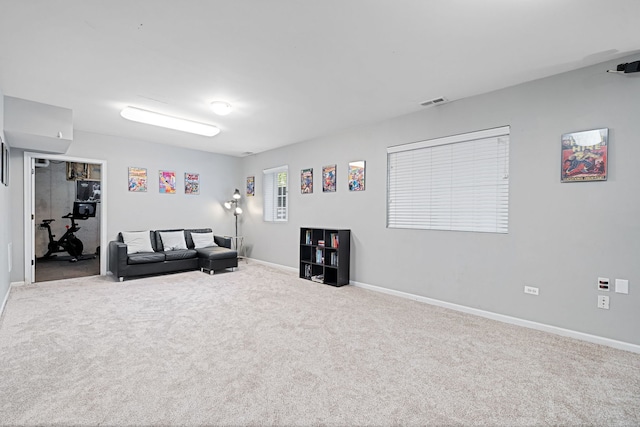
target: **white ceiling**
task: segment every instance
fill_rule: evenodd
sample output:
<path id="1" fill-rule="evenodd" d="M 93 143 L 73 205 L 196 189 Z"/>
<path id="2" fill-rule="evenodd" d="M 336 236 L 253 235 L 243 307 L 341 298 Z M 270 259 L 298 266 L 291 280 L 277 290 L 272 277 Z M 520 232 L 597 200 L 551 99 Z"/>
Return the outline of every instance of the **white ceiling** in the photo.
<path id="1" fill-rule="evenodd" d="M 640 0 L 173 0 L 0 0 L 0 90 L 7 95 L 73 109 L 75 129 L 238 156 L 248 152 L 259 152 L 364 124 L 422 110 L 421 101 L 441 96 L 456 100 L 638 52 Z M 125 121 L 118 113 L 128 105 L 216 125 L 223 131 L 212 139 Z M 213 100 L 226 100 L 236 108 L 226 117 L 215 116 L 207 106 Z"/>

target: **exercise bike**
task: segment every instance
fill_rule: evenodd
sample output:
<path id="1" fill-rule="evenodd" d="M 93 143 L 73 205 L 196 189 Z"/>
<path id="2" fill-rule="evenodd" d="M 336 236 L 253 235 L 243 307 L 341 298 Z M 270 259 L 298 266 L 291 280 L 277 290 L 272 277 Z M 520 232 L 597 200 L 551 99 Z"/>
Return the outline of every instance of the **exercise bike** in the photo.
<path id="1" fill-rule="evenodd" d="M 47 253 L 38 260 L 46 260 L 55 258 L 59 252 L 67 252 L 70 256 L 69 262 L 76 262 L 80 260 L 91 259 L 95 259 L 97 255 L 83 256 L 82 254 L 84 247 L 82 241 L 73 234 L 82 228 L 76 224 L 76 220 L 85 220 L 91 217 L 95 217 L 95 202 L 74 202 L 74 211 L 60 218 L 70 219 L 71 225 L 66 227 L 66 231 L 60 239 L 56 240 L 52 233 L 50 224 L 55 219 L 45 219 L 39 226 L 47 230 L 49 240 Z"/>

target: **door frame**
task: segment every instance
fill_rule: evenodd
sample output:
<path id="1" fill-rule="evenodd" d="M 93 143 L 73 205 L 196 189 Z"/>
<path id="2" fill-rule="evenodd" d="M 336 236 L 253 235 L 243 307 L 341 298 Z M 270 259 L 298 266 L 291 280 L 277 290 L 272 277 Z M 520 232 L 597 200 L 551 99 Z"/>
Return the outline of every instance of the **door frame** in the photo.
<path id="1" fill-rule="evenodd" d="M 35 159 L 43 159 L 59 161 L 98 164 L 101 166 L 101 193 L 100 232 L 100 275 L 105 276 L 107 273 L 107 206 L 107 160 L 82 158 L 58 154 L 54 154 L 31 152 L 24 151 L 24 158 L 24 268 L 25 284 L 30 284 L 35 282 Z"/>

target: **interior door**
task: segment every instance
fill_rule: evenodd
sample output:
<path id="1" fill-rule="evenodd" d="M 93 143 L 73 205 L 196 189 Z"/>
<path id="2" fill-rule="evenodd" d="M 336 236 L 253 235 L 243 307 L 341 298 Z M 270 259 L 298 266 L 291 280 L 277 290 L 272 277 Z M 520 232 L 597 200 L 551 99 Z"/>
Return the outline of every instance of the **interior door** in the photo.
<path id="1" fill-rule="evenodd" d="M 30 247 L 30 270 L 24 280 L 28 283 L 35 283 L 35 207 L 35 160 L 32 156 L 30 159 L 30 168 L 29 179 L 30 191 L 29 190 L 30 199 L 29 204 L 30 208 L 29 212 L 30 216 L 30 226 L 28 229 L 30 233 L 29 241 L 31 242 Z"/>

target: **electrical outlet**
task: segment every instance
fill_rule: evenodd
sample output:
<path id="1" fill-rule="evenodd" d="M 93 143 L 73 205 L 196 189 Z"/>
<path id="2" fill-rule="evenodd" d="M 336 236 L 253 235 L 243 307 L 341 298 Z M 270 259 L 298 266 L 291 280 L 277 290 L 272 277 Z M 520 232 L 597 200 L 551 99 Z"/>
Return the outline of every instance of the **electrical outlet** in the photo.
<path id="1" fill-rule="evenodd" d="M 537 295 L 539 294 L 539 290 L 537 287 L 529 286 L 524 286 L 524 293 L 533 295 Z"/>
<path id="2" fill-rule="evenodd" d="M 609 309 L 609 296 L 599 295 L 598 296 L 598 302 L 597 307 L 603 309 Z"/>

